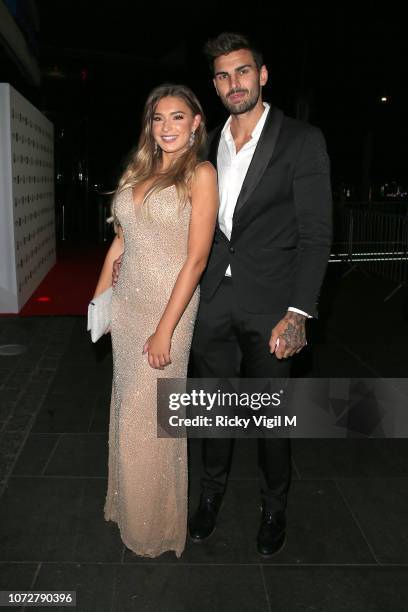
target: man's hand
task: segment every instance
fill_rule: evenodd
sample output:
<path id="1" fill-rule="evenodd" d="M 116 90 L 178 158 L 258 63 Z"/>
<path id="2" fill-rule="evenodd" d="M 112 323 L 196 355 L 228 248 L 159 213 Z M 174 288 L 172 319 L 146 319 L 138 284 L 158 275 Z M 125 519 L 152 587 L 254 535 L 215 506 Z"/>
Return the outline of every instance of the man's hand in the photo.
<path id="1" fill-rule="evenodd" d="M 118 280 L 122 258 L 122 254 L 113 262 L 112 275 L 112 286 L 114 287 L 116 284 Z"/>
<path id="2" fill-rule="evenodd" d="M 282 320 L 281 319 L 273 329 L 269 343 L 270 353 L 275 355 L 278 359 L 287 358 L 299 352 L 307 343 L 306 341 L 305 326 L 306 317 L 296 312 L 288 311 Z"/>

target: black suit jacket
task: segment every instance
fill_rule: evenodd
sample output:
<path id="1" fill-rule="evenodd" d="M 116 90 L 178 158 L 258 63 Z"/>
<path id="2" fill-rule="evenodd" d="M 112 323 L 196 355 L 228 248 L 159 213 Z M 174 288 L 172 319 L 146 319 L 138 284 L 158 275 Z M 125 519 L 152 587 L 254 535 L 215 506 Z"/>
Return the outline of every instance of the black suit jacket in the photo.
<path id="1" fill-rule="evenodd" d="M 282 111 L 271 106 L 235 207 L 231 237 L 229 241 L 217 224 L 214 241 L 206 269 L 201 280 L 201 299 L 207 302 L 213 297 L 229 264 L 232 270 L 234 298 L 239 306 L 252 313 L 284 313 L 290 305 L 317 317 L 317 300 L 329 257 L 332 232 L 332 203 L 329 162 L 324 137 L 319 129 L 308 124 L 285 116 Z M 218 147 L 222 126 L 210 134 L 207 157 L 216 167 Z"/>

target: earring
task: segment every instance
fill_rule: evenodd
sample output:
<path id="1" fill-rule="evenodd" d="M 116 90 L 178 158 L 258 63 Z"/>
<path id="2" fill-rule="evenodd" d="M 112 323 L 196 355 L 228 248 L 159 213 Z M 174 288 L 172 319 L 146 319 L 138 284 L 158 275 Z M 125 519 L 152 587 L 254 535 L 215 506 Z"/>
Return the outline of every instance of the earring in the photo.
<path id="1" fill-rule="evenodd" d="M 155 142 L 154 149 L 154 154 L 157 154 L 159 150 L 159 146 L 158 146 L 157 142 Z"/>
<path id="2" fill-rule="evenodd" d="M 195 140 L 195 133 L 193 130 L 190 135 L 189 141 L 189 145 L 191 148 L 194 144 Z"/>

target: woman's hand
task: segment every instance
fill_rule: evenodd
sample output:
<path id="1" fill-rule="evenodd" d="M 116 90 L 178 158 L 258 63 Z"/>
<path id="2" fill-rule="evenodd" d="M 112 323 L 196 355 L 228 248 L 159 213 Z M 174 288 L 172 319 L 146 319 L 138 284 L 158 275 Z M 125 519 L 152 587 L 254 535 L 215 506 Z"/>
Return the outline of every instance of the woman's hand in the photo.
<path id="1" fill-rule="evenodd" d="M 157 369 L 164 369 L 165 366 L 171 363 L 170 355 L 171 341 L 171 335 L 165 332 L 156 330 L 156 332 L 149 337 L 143 348 L 143 354 L 148 353 L 148 362 L 151 367 Z"/>

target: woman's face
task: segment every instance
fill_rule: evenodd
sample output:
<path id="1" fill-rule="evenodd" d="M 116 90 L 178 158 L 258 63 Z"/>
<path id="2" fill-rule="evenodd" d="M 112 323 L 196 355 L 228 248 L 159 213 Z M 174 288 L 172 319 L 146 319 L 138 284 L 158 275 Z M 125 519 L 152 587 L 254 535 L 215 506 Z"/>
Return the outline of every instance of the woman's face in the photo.
<path id="1" fill-rule="evenodd" d="M 189 107 L 184 100 L 178 97 L 168 96 L 161 99 L 158 103 L 153 116 L 152 129 L 154 139 L 158 146 L 166 153 L 173 155 L 183 152 L 189 145 L 191 133 L 196 131 L 200 123 L 201 119 L 200 115 L 194 115 Z"/>

